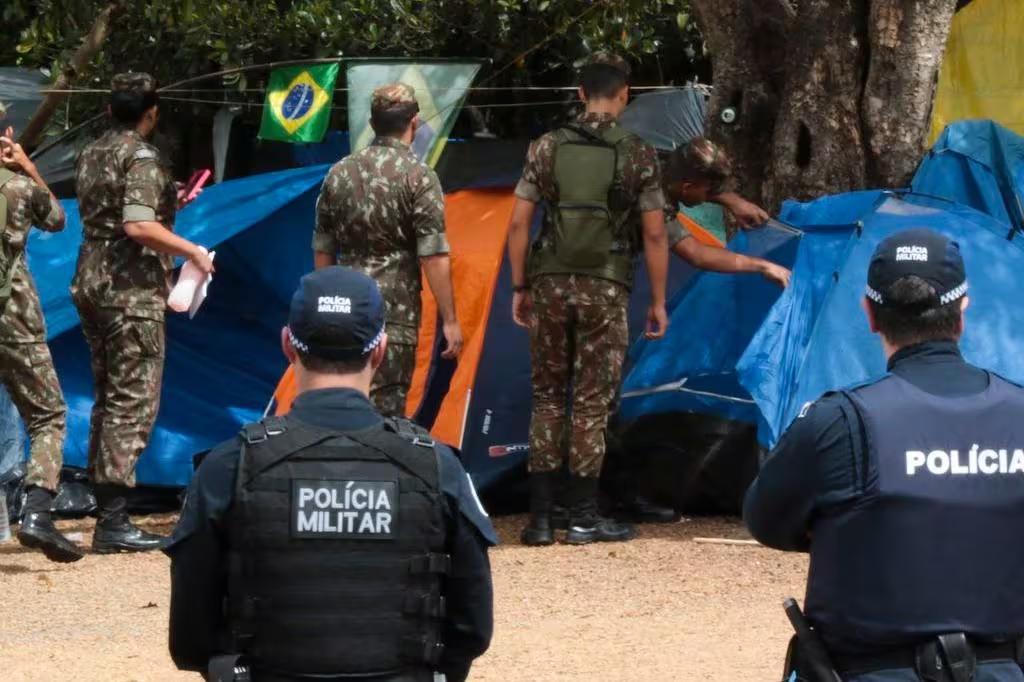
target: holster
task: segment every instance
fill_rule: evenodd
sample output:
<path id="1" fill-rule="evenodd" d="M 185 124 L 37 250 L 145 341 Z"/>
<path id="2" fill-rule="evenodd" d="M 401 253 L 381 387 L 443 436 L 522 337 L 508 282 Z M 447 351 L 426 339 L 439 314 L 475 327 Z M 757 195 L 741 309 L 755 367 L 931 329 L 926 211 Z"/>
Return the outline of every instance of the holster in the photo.
<path id="1" fill-rule="evenodd" d="M 241 662 L 241 654 L 225 654 L 212 657 L 209 662 L 207 674 L 204 678 L 209 682 L 250 682 L 251 680 L 248 667 Z"/>
<path id="2" fill-rule="evenodd" d="M 915 655 L 915 667 L 918 674 L 924 682 L 970 682 L 974 680 L 977 664 L 977 659 L 974 648 L 963 633 L 951 633 L 938 636 L 916 648 Z"/>

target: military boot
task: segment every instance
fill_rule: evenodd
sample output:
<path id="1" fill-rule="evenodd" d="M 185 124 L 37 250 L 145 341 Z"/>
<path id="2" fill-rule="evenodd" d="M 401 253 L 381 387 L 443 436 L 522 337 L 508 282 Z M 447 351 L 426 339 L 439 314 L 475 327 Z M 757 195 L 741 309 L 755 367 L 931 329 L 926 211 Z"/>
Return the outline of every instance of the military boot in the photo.
<path id="1" fill-rule="evenodd" d="M 569 527 L 566 538 L 567 544 L 580 545 L 596 542 L 616 542 L 632 540 L 636 535 L 635 529 L 631 524 L 621 523 L 601 515 L 598 506 L 598 479 L 573 476 L 570 479 L 570 491 L 572 502 L 570 509 Z"/>
<path id="2" fill-rule="evenodd" d="M 119 486 L 103 485 L 96 485 L 95 489 L 99 510 L 99 517 L 94 533 L 92 547 L 93 553 L 106 554 L 122 552 L 142 552 L 162 549 L 168 541 L 166 537 L 150 533 L 139 528 L 132 523 L 127 513 L 127 504 L 124 495 L 128 490 Z"/>
<path id="3" fill-rule="evenodd" d="M 648 498 L 641 495 L 637 495 L 628 501 L 621 504 L 616 511 L 616 516 L 626 520 L 638 523 L 671 523 L 677 521 L 680 517 L 674 508 L 662 506 Z"/>
<path id="4" fill-rule="evenodd" d="M 33 485 L 28 490 L 26 501 L 23 510 L 23 517 L 17 533 L 17 540 L 25 547 L 40 550 L 49 560 L 60 563 L 68 563 L 77 561 L 83 558 L 84 554 L 78 546 L 66 537 L 55 527 L 51 515 L 51 508 L 54 496 L 52 492 Z"/>
<path id="5" fill-rule="evenodd" d="M 530 474 L 530 520 L 521 533 L 521 543 L 528 546 L 545 546 L 554 544 L 554 534 L 551 522 L 551 512 L 553 496 L 553 488 L 558 472 L 535 472 Z"/>

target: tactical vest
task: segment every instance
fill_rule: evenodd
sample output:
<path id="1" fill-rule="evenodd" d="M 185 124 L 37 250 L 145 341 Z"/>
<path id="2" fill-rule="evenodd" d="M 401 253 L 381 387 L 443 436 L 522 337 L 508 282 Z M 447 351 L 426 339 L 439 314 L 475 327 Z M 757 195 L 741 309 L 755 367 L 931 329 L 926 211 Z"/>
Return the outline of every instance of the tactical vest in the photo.
<path id="1" fill-rule="evenodd" d="M 617 126 L 595 131 L 580 127 L 570 127 L 555 131 L 554 172 L 558 195 L 556 203 L 545 203 L 544 234 L 535 242 L 530 265 L 530 276 L 549 274 L 580 274 L 611 280 L 631 287 L 633 272 L 633 241 L 636 230 L 631 204 L 622 187 L 624 151 L 623 144 L 633 138 L 630 133 Z"/>
<path id="2" fill-rule="evenodd" d="M 439 460 L 428 434 L 407 422 L 391 421 L 367 430 L 345 433 L 315 428 L 290 418 L 269 418 L 242 430 L 243 446 L 228 527 L 230 546 L 228 616 L 231 651 L 242 654 L 259 674 L 293 679 L 307 677 L 382 677 L 405 680 L 429 680 L 441 654 L 441 620 L 444 615 L 443 579 L 451 563 L 446 551 L 446 525 L 439 481 Z"/>
<path id="3" fill-rule="evenodd" d="M 8 169 L 0 167 L 0 312 L 3 311 L 12 294 L 13 280 L 17 264 L 22 257 L 23 252 L 19 249 L 16 253 L 10 242 L 10 238 L 8 234 L 8 203 L 6 197 L 2 192 L 3 187 L 16 176 L 14 172 Z"/>
<path id="4" fill-rule="evenodd" d="M 864 440 L 863 496 L 848 508 L 821 516 L 813 527 L 805 611 L 831 647 L 839 651 L 917 643 L 935 634 L 960 632 L 983 637 L 1024 634 L 1024 592 L 1019 585 L 1024 574 L 1024 543 L 1020 542 L 1024 518 L 1024 390 L 990 374 L 990 387 L 980 394 L 953 398 L 931 395 L 893 374 L 879 381 L 845 393 L 856 410 L 847 416 L 854 436 Z"/>

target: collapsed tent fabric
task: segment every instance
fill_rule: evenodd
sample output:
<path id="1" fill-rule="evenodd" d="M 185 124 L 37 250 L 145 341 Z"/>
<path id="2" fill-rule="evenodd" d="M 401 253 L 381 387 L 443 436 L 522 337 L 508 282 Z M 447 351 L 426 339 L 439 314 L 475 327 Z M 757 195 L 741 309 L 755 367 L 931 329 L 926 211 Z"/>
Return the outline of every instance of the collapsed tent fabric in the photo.
<path id="1" fill-rule="evenodd" d="M 870 332 L 861 305 L 869 260 L 878 243 L 892 233 L 911 228 L 927 227 L 947 235 L 960 243 L 968 274 L 970 303 L 961 347 L 966 360 L 1018 382 L 1024 380 L 1024 364 L 1017 332 L 1024 323 L 1024 305 L 1014 295 L 1024 263 L 1024 246 L 1018 233 L 1008 236 L 1004 224 L 968 207 L 921 195 L 863 192 L 822 198 L 809 204 L 786 204 L 781 217 L 804 231 L 793 273 L 792 284 L 773 307 L 736 365 L 740 383 L 755 401 L 764 427 L 760 436 L 765 445 L 773 445 L 805 404 L 830 391 L 881 376 L 885 371 L 885 361 L 878 338 Z"/>
<path id="2" fill-rule="evenodd" d="M 633 100 L 623 113 L 619 122 L 622 127 L 640 137 L 659 150 L 670 151 L 703 134 L 707 104 L 707 89 L 690 86 L 682 88 L 658 91 L 640 95 Z"/>
<path id="3" fill-rule="evenodd" d="M 922 161 L 912 181 L 911 188 L 915 193 L 938 197 L 969 206 L 1005 223 L 1009 228 L 1024 230 L 1024 138 L 995 122 L 986 120 L 958 121 L 948 126 Z"/>
<path id="4" fill-rule="evenodd" d="M 934 142 L 946 126 L 956 121 L 967 119 L 992 119 L 1020 134 L 1024 134 L 1024 71 L 1019 66 L 1024 63 L 1024 43 L 1019 39 L 1024 31 L 1024 5 L 1017 0 L 974 0 L 957 12 L 952 21 L 933 104 L 930 141 Z"/>

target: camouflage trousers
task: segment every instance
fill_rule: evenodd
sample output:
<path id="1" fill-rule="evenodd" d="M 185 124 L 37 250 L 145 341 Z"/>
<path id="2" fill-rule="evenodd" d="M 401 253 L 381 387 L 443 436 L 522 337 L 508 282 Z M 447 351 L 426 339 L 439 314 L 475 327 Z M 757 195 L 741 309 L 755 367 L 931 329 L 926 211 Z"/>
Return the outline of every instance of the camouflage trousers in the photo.
<path id="1" fill-rule="evenodd" d="M 26 486 L 37 486 L 56 492 L 63 460 L 63 449 L 66 433 L 66 406 L 48 346 L 45 342 L 32 343 L 0 343 L 0 379 L 6 388 L 24 423 L 30 439 L 30 458 L 26 480 Z"/>
<path id="2" fill-rule="evenodd" d="M 405 417 L 407 397 L 415 369 L 416 359 L 416 345 L 388 342 L 385 359 L 375 375 L 370 392 L 370 399 L 378 411 L 386 416 Z"/>
<path id="3" fill-rule="evenodd" d="M 568 440 L 568 457 L 571 474 L 583 477 L 596 477 L 600 475 L 606 449 L 605 434 L 610 407 L 618 389 L 628 340 L 627 315 L 628 291 L 624 286 L 596 278 L 576 275 L 542 276 L 533 283 L 534 323 L 530 331 L 533 401 L 530 435 L 530 472 L 546 472 L 560 469 L 565 459 L 563 444 L 566 427 L 571 429 Z"/>
<path id="4" fill-rule="evenodd" d="M 147 444 L 158 412 L 165 352 L 165 323 L 162 312 L 144 311 L 141 316 L 134 311 L 121 308 L 95 307 L 76 301 L 84 333 L 90 349 L 95 399 L 91 415 L 88 450 L 88 470 L 90 482 L 134 487 L 137 459 Z"/>

